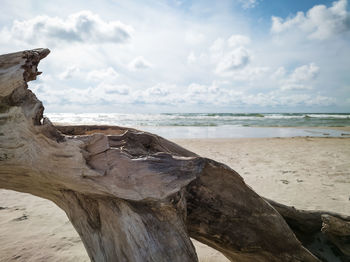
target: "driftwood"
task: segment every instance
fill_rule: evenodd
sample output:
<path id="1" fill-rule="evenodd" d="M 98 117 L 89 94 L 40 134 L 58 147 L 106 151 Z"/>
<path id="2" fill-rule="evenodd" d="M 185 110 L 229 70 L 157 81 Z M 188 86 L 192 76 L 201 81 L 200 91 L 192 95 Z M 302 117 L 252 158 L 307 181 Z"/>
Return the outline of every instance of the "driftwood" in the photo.
<path id="1" fill-rule="evenodd" d="M 350 217 L 326 211 L 314 211 L 298 210 L 293 207 L 286 206 L 271 200 L 266 199 L 283 217 L 294 232 L 303 245 L 324 261 L 350 261 Z"/>
<path id="2" fill-rule="evenodd" d="M 77 126 L 55 127 L 48 119 L 43 117 L 43 105 L 27 87 L 27 82 L 36 79 L 38 62 L 49 54 L 49 49 L 37 49 L 0 56 L 0 187 L 28 193 L 51 200 L 64 210 L 80 236 L 92 261 L 198 261 L 190 236 L 216 249 L 232 261 L 334 261 L 349 261 L 349 217 L 323 212 L 301 211 L 264 199 L 254 192 L 234 170 L 225 165 L 197 155 L 159 136 L 129 128 L 98 126 Z M 113 135 L 104 135 L 106 129 L 113 130 Z M 329 250 L 326 257 L 321 251 L 325 249 Z M 317 248 L 311 244 L 318 241 Z"/>

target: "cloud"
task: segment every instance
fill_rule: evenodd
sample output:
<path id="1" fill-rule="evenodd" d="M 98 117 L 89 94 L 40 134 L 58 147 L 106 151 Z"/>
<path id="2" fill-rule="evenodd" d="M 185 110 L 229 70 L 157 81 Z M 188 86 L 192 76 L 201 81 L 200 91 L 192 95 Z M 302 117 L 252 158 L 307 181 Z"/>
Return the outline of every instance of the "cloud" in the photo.
<path id="1" fill-rule="evenodd" d="M 328 8 L 324 5 L 317 5 L 313 7 L 305 14 L 302 12 L 298 12 L 294 17 L 283 19 L 283 18 L 272 16 L 272 23 L 271 32 L 276 34 L 289 31 L 294 30 L 300 31 L 307 34 L 308 38 L 313 39 L 318 39 L 320 40 L 327 39 L 333 36 L 350 30 L 350 17 L 349 13 L 346 8 L 347 6 L 347 0 L 340 0 L 333 3 L 331 7 Z"/>
<path id="2" fill-rule="evenodd" d="M 91 81 L 95 81 L 100 82 L 98 81 L 109 82 L 115 82 L 119 75 L 112 67 L 107 67 L 109 68 L 98 69 L 100 70 L 94 70 L 90 71 L 87 75 L 87 80 Z"/>
<path id="3" fill-rule="evenodd" d="M 272 79 L 276 80 L 284 78 L 286 74 L 286 69 L 282 66 L 278 68 L 271 76 Z"/>
<path id="4" fill-rule="evenodd" d="M 158 84 L 150 88 L 146 89 L 145 94 L 148 96 L 152 96 L 150 97 L 157 96 L 162 97 L 166 96 L 170 94 L 170 91 L 169 86 L 162 84 Z"/>
<path id="5" fill-rule="evenodd" d="M 312 90 L 313 88 L 312 86 L 308 85 L 293 83 L 288 83 L 288 82 L 282 86 L 281 89 L 282 90 L 286 91 L 287 90 Z"/>
<path id="6" fill-rule="evenodd" d="M 120 85 L 107 83 L 103 82 L 96 85 L 97 86 L 92 86 L 82 89 L 83 88 L 78 88 L 62 86 L 58 83 L 58 85 L 48 82 L 50 83 L 43 83 L 32 85 L 31 89 L 35 92 L 39 99 L 53 107 L 59 107 L 69 105 L 73 105 L 80 106 L 83 110 L 87 110 L 86 106 L 94 105 L 95 106 L 108 104 L 112 105 L 116 103 L 119 104 L 128 104 L 132 103 L 132 95 L 130 87 L 126 85 Z"/>
<path id="7" fill-rule="evenodd" d="M 244 9 L 247 9 L 256 7 L 258 3 L 258 0 L 238 0 L 241 4 Z"/>
<path id="8" fill-rule="evenodd" d="M 213 94 L 217 94 L 219 89 L 218 88 L 215 84 L 209 85 L 211 86 L 206 85 L 202 85 L 195 83 L 191 83 L 187 88 L 187 90 L 191 96 L 194 95 L 204 95 Z"/>
<path id="9" fill-rule="evenodd" d="M 179 87 L 172 84 L 163 83 L 159 83 L 155 85 L 140 92 L 135 91 L 133 95 L 133 103 L 136 104 L 163 105 L 172 106 L 177 105 L 184 102 L 183 94 L 178 93 Z"/>
<path id="10" fill-rule="evenodd" d="M 195 32 L 191 31 L 187 31 L 185 37 L 186 42 L 190 44 L 191 45 L 197 45 L 204 41 L 205 37 L 202 33 Z"/>
<path id="11" fill-rule="evenodd" d="M 127 95 L 130 93 L 130 87 L 126 85 L 121 85 L 111 84 L 103 82 L 104 83 L 100 83 L 96 88 L 96 93 L 101 93 L 101 92 L 106 95 L 103 98 L 108 101 L 115 102 L 114 97 L 112 97 L 113 100 L 110 99 L 109 96 L 114 94 L 126 96 Z"/>
<path id="12" fill-rule="evenodd" d="M 248 51 L 248 50 L 243 47 L 240 47 L 236 49 L 223 56 L 223 57 L 216 67 L 216 71 L 218 74 L 222 74 L 229 73 L 236 70 L 244 68 L 249 62 L 250 60 L 250 55 Z"/>
<path id="13" fill-rule="evenodd" d="M 225 47 L 225 40 L 223 38 L 219 38 L 215 40 L 214 43 L 210 46 L 209 50 L 212 52 L 216 53 L 223 52 Z"/>
<path id="14" fill-rule="evenodd" d="M 70 79 L 75 75 L 80 73 L 80 69 L 76 66 L 71 66 L 69 67 L 63 72 L 59 75 L 59 79 L 63 80 L 68 79 Z"/>
<path id="15" fill-rule="evenodd" d="M 301 66 L 296 68 L 290 75 L 285 78 L 284 77 L 286 73 L 284 68 L 280 68 L 275 72 L 275 76 L 279 76 L 283 79 L 281 89 L 284 90 L 309 90 L 313 89 L 311 84 L 312 80 L 313 80 L 318 76 L 320 69 L 315 63 L 309 63 L 311 64 Z"/>
<path id="16" fill-rule="evenodd" d="M 281 96 L 280 99 L 280 105 L 285 105 L 298 106 L 302 105 L 311 106 L 328 106 L 336 103 L 336 99 L 327 96 L 323 96 L 319 94 L 315 95 L 301 94 L 295 94 L 297 95 Z"/>
<path id="17" fill-rule="evenodd" d="M 232 35 L 227 41 L 229 46 L 231 47 L 244 46 L 250 44 L 250 38 L 246 36 L 242 35 Z"/>
<path id="18" fill-rule="evenodd" d="M 287 106 L 291 107 L 302 106 L 328 106 L 336 104 L 336 99 L 328 96 L 323 96 L 319 94 L 315 95 L 305 94 L 295 94 L 287 95 L 276 92 L 270 92 L 268 93 L 261 93 L 246 95 L 242 95 L 240 98 L 243 105 L 265 107 L 278 107 L 283 106 L 283 107 Z"/>
<path id="19" fill-rule="evenodd" d="M 187 59 L 187 63 L 191 64 L 196 62 L 197 59 L 194 53 L 192 52 L 188 55 Z"/>
<path id="20" fill-rule="evenodd" d="M 0 37 L 5 37 L 10 38 L 13 40 L 33 44 L 50 44 L 51 46 L 57 44 L 57 41 L 61 43 L 96 43 L 100 44 L 105 43 L 124 43 L 131 37 L 132 27 L 124 24 L 118 21 L 104 21 L 100 16 L 89 11 L 83 11 L 69 15 L 66 19 L 57 17 L 41 16 L 37 16 L 31 19 L 21 21 L 15 20 L 10 28 L 4 28 L 0 33 Z"/>
<path id="21" fill-rule="evenodd" d="M 242 35 L 232 35 L 227 39 L 221 38 L 217 38 L 209 48 L 210 53 L 209 56 L 211 61 L 215 63 L 215 73 L 221 76 L 232 76 L 232 73 L 242 69 L 246 67 L 249 63 L 251 59 L 251 55 L 249 50 L 245 47 L 250 43 L 250 38 L 246 36 Z"/>
<path id="22" fill-rule="evenodd" d="M 91 82 L 98 82 L 97 86 L 90 88 L 92 96 L 94 96 L 94 99 L 99 96 L 99 98 L 109 102 L 114 102 L 119 98 L 114 96 L 116 95 L 127 96 L 130 92 L 130 87 L 126 85 L 115 83 L 118 81 L 119 75 L 111 66 L 107 68 L 103 68 L 98 70 L 94 70 L 90 71 L 87 75 L 87 80 Z"/>
<path id="23" fill-rule="evenodd" d="M 222 82 L 215 82 L 207 85 L 194 82 L 186 86 L 178 86 L 171 84 L 163 83 L 159 83 L 143 90 L 138 90 L 126 85 L 115 84 L 102 82 L 84 89 L 67 87 L 60 88 L 54 87 L 54 81 L 52 78 L 47 84 L 41 83 L 30 86 L 31 88 L 45 103 L 49 103 L 52 107 L 73 106 L 79 106 L 88 110 L 86 106 L 93 108 L 97 106 L 109 106 L 112 108 L 116 105 L 134 106 L 141 105 L 162 105 L 179 108 L 192 105 L 211 106 L 218 108 L 226 106 L 253 107 L 267 107 L 272 108 L 282 106 L 328 106 L 336 103 L 335 98 L 318 94 L 308 94 L 304 93 L 292 94 L 286 94 L 280 90 L 269 92 L 250 93 L 243 91 L 235 91 L 234 88 L 226 88 L 221 86 Z"/>
<path id="24" fill-rule="evenodd" d="M 301 66 L 295 69 L 291 76 L 291 79 L 296 82 L 301 81 L 308 81 L 316 78 L 319 72 L 319 67 L 314 64 L 316 63 L 309 63 L 311 64 Z"/>
<path id="25" fill-rule="evenodd" d="M 264 79 L 268 73 L 271 71 L 270 67 L 266 66 L 262 67 L 263 66 L 246 66 L 240 70 L 234 71 L 234 73 L 229 77 L 234 80 L 245 81 L 246 83 L 251 82 L 257 81 L 260 79 Z M 257 83 L 259 82 L 255 82 L 255 85 L 259 84 Z"/>
<path id="26" fill-rule="evenodd" d="M 130 70 L 134 71 L 139 70 L 147 69 L 152 67 L 152 64 L 146 60 L 146 59 L 141 56 L 140 56 L 138 57 L 137 57 L 130 62 L 128 66 Z"/>

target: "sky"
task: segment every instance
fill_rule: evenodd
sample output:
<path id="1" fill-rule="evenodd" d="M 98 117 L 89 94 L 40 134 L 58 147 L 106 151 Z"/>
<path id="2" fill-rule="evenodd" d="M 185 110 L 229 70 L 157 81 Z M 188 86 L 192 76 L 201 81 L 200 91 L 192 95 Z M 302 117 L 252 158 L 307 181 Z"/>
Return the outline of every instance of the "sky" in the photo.
<path id="1" fill-rule="evenodd" d="M 43 73 L 37 80 L 29 83 L 29 87 L 43 101 L 46 112 L 105 113 L 119 113 L 238 112 L 350 112 L 350 14 L 347 0 L 329 1 L 317 0 L 203 0 L 199 1 L 169 0 L 120 1 L 116 0 L 78 0 L 74 1 L 2 0 L 0 22 L 0 54 L 41 47 L 50 48 L 51 54 L 40 63 L 39 68 Z"/>

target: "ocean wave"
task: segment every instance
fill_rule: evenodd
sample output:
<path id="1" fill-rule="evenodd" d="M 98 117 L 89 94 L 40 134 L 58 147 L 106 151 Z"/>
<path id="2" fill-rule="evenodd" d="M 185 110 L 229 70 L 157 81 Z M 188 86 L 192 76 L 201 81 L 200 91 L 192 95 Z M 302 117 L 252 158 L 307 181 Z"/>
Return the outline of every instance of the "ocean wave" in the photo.
<path id="1" fill-rule="evenodd" d="M 93 124 L 131 126 L 226 126 L 314 126 L 350 126 L 350 114 L 338 114 L 302 113 L 213 113 L 183 113 L 143 114 L 109 113 L 48 113 L 47 115 L 54 123 L 77 124 Z"/>
<path id="2" fill-rule="evenodd" d="M 336 119 L 350 119 L 350 115 L 348 114 L 308 114 L 305 116 L 312 118 L 319 118 Z"/>

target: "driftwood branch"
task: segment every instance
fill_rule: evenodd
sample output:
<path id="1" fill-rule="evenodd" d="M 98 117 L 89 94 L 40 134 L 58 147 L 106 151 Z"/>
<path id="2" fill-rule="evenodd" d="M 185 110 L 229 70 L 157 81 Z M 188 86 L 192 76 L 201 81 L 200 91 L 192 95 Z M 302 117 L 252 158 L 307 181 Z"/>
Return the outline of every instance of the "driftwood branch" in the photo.
<path id="1" fill-rule="evenodd" d="M 335 213 L 326 211 L 313 211 L 299 210 L 289 206 L 283 205 L 274 201 L 266 199 L 284 218 L 297 237 L 305 247 L 324 261 L 350 261 L 350 217 Z"/>
<path id="2" fill-rule="evenodd" d="M 80 236 L 92 261 L 198 261 L 190 236 L 220 251 L 232 261 L 317 261 L 326 259 L 312 248 L 308 248 L 307 236 L 310 232 L 321 235 L 328 241 L 324 246 L 330 247 L 332 256 L 339 255 L 340 262 L 349 260 L 349 218 L 335 214 L 299 211 L 262 198 L 253 191 L 234 170 L 225 165 L 197 155 L 165 139 L 149 133 L 123 127 L 86 126 L 55 127 L 49 120 L 43 117 L 43 105 L 27 87 L 27 82 L 35 79 L 38 74 L 37 65 L 49 53 L 49 49 L 38 49 L 0 56 L 0 187 L 28 193 L 51 200 L 64 210 Z M 113 130 L 113 135 L 104 135 L 106 129 Z"/>

